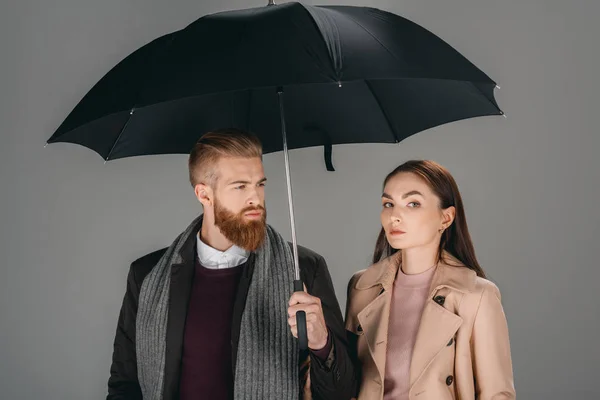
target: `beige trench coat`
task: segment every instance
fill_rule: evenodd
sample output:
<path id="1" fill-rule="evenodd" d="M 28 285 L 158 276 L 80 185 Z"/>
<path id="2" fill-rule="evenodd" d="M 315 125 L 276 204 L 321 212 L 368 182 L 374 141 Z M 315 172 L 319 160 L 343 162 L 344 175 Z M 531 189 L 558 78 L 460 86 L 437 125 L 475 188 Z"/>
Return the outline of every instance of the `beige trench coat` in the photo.
<path id="1" fill-rule="evenodd" d="M 502 400 L 515 399 L 515 394 L 507 324 L 497 286 L 488 280 L 478 277 L 474 271 L 467 268 L 448 253 L 444 253 L 433 277 L 429 296 L 422 314 L 410 367 L 410 400 L 442 400 L 449 399 L 472 400 Z M 346 329 L 353 334 L 358 358 L 362 365 L 362 375 L 358 400 L 383 400 L 385 371 L 386 359 L 386 347 L 388 336 L 388 325 L 393 284 L 400 261 L 400 252 L 354 275 L 349 284 L 346 318 Z"/>

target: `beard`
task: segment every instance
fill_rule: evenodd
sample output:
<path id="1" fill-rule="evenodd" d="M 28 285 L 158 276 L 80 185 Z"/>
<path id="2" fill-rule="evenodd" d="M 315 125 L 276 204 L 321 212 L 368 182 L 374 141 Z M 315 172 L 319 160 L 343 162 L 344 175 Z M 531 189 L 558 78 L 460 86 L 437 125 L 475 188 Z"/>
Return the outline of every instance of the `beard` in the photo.
<path id="1" fill-rule="evenodd" d="M 215 211 L 215 224 L 226 238 L 235 245 L 249 251 L 256 251 L 263 243 L 266 236 L 266 209 L 262 206 L 250 206 L 245 208 L 236 214 L 223 207 L 215 198 L 214 213 Z M 263 212 L 262 218 L 255 220 L 246 220 L 243 214 L 253 211 L 259 210 Z"/>

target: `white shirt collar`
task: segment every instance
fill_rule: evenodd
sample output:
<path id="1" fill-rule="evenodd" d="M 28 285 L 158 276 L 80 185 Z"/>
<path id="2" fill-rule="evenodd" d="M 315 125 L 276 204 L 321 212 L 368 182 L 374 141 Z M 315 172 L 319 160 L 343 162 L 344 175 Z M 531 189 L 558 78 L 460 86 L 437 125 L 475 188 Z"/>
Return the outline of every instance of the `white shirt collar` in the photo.
<path id="1" fill-rule="evenodd" d="M 225 251 L 223 252 L 216 249 L 206 244 L 200 239 L 200 235 L 197 233 L 197 252 L 200 263 L 203 266 L 210 269 L 223 269 L 236 267 L 246 262 L 251 252 L 234 245 Z"/>

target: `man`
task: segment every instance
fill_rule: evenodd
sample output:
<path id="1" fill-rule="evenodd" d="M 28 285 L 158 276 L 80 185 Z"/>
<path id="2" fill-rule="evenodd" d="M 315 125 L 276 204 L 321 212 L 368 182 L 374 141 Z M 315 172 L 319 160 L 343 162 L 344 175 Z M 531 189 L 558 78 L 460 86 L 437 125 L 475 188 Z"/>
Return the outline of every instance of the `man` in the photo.
<path id="1" fill-rule="evenodd" d="M 204 211 L 169 247 L 142 257 L 131 265 L 116 334 L 107 400 L 187 400 L 198 399 L 221 400 L 237 399 L 260 400 L 282 400 L 303 398 L 344 400 L 351 398 L 356 381 L 353 365 L 348 355 L 344 325 L 325 260 L 319 255 L 303 247 L 298 247 L 301 276 L 307 291 L 292 294 L 294 275 L 292 248 L 266 221 L 264 187 L 266 182 L 262 162 L 262 147 L 256 136 L 242 131 L 230 129 L 207 133 L 197 142 L 189 157 L 189 178 Z M 309 354 L 298 354 L 295 313 L 300 310 L 306 311 Z"/>

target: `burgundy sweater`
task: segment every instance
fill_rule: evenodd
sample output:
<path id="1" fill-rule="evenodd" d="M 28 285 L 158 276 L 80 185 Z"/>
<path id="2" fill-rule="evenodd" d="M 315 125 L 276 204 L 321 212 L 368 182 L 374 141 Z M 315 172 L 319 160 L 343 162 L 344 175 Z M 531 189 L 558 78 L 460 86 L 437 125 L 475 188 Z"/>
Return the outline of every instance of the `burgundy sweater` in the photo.
<path id="1" fill-rule="evenodd" d="M 197 400 L 201 399 L 222 400 L 229 400 L 233 398 L 233 383 L 231 333 L 233 307 L 241 275 L 247 263 L 233 268 L 214 270 L 201 266 L 197 259 L 185 327 L 180 384 L 180 400 Z"/>

